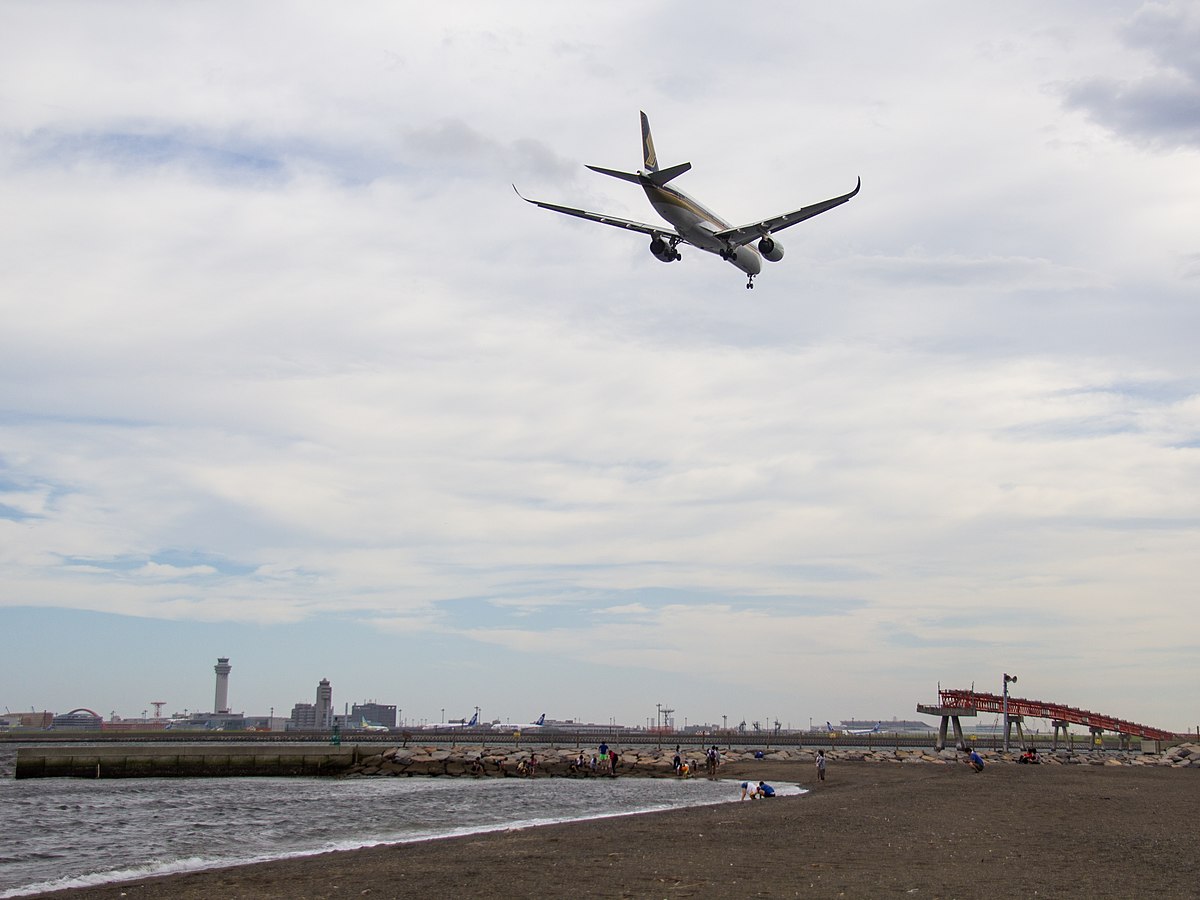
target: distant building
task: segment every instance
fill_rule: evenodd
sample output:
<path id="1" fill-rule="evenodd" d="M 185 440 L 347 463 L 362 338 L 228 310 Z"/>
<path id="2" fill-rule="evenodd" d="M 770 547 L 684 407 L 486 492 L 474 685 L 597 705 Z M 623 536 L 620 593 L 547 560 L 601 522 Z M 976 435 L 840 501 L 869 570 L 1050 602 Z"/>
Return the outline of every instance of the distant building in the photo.
<path id="1" fill-rule="evenodd" d="M 560 720 L 548 718 L 544 721 L 543 730 L 549 730 L 569 732 L 577 734 L 606 735 L 619 733 L 626 730 L 626 726 L 614 724 L 584 723 L 573 720 Z"/>
<path id="2" fill-rule="evenodd" d="M 331 730 L 334 723 L 334 717 L 332 701 L 332 688 L 328 679 L 322 679 L 318 685 L 316 693 L 316 703 L 295 703 L 287 724 L 287 730 L 312 731 L 310 730 L 326 731 Z"/>
<path id="3" fill-rule="evenodd" d="M 103 731 L 142 731 L 165 730 L 168 723 L 167 719 L 137 718 L 125 718 L 113 717 L 102 725 Z"/>
<path id="4" fill-rule="evenodd" d="M 367 724 L 379 725 L 394 729 L 397 724 L 397 707 L 393 705 L 380 704 L 373 701 L 364 703 L 357 703 L 352 706 L 350 716 L 351 724 L 356 725 L 365 720 Z"/>
<path id="5" fill-rule="evenodd" d="M 316 717 L 316 707 L 313 703 L 300 703 L 294 704 L 288 721 L 287 730 L 309 731 L 317 730 Z"/>
<path id="6" fill-rule="evenodd" d="M 331 729 L 333 725 L 332 687 L 328 679 L 323 678 L 318 685 L 316 696 L 317 728 L 321 730 Z"/>
<path id="7" fill-rule="evenodd" d="M 283 717 L 261 716 L 246 716 L 244 722 L 244 726 L 247 731 L 267 732 L 287 730 L 291 720 Z"/>
<path id="8" fill-rule="evenodd" d="M 245 718 L 243 713 L 229 713 L 199 712 L 182 719 L 171 718 L 164 726 L 172 729 L 237 731 L 245 729 Z"/>
<path id="9" fill-rule="evenodd" d="M 103 723 L 102 717 L 90 710 L 80 708 L 64 714 L 54 716 L 51 723 L 53 728 L 58 729 L 89 730 L 100 730 Z"/>

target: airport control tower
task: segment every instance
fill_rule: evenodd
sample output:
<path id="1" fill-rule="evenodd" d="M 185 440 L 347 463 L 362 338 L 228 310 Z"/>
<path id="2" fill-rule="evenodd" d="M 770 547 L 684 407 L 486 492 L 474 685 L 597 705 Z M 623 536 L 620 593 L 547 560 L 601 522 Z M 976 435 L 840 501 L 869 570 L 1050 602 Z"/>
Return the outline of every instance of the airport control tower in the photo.
<path id="1" fill-rule="evenodd" d="M 316 695 L 316 727 L 320 730 L 327 730 L 333 727 L 334 716 L 332 702 L 332 688 L 328 679 L 323 678 L 319 683 Z"/>
<path id="2" fill-rule="evenodd" d="M 218 658 L 217 665 L 213 667 L 216 674 L 216 682 L 214 708 L 214 713 L 229 713 L 228 702 L 228 680 L 232 667 L 229 663 L 228 658 Z"/>

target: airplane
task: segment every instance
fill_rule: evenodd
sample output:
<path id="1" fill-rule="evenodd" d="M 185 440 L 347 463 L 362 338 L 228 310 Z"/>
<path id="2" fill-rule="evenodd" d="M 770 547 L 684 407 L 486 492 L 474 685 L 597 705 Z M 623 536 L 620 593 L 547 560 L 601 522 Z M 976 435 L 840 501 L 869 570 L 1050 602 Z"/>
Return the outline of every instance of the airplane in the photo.
<path id="1" fill-rule="evenodd" d="M 370 732 L 387 732 L 391 730 L 386 726 L 370 723 L 363 717 L 360 721 L 360 725 L 358 726 L 358 730 Z"/>
<path id="2" fill-rule="evenodd" d="M 541 208 L 649 235 L 651 255 L 663 262 L 673 262 L 682 258 L 676 247 L 682 242 L 719 256 L 749 276 L 745 287 L 753 289 L 755 276 L 760 273 L 762 258 L 775 263 L 783 258 L 784 248 L 774 235 L 781 230 L 837 207 L 857 195 L 861 187 L 861 177 L 852 191 L 784 214 L 735 227 L 668 183 L 691 168 L 690 161 L 659 169 L 647 115 L 641 111 L 641 120 L 644 168 L 633 173 L 586 165 L 593 171 L 640 185 L 655 211 L 673 227 L 643 223 L 527 198 L 513 185 L 518 197 Z"/>
<path id="3" fill-rule="evenodd" d="M 536 722 L 532 723 L 497 723 L 492 726 L 493 730 L 502 732 L 521 731 L 532 729 L 541 728 L 545 726 L 545 712 L 539 716 Z"/>
<path id="4" fill-rule="evenodd" d="M 880 723 L 878 721 L 872 729 L 843 729 L 842 732 L 847 735 L 858 736 L 879 733 L 881 729 Z M 831 732 L 837 731 L 827 720 L 827 730 Z"/>
<path id="5" fill-rule="evenodd" d="M 478 726 L 478 713 L 476 712 L 469 721 L 461 721 L 445 723 L 437 723 L 427 724 L 423 726 L 423 730 L 441 730 L 465 728 L 473 728 Z"/>

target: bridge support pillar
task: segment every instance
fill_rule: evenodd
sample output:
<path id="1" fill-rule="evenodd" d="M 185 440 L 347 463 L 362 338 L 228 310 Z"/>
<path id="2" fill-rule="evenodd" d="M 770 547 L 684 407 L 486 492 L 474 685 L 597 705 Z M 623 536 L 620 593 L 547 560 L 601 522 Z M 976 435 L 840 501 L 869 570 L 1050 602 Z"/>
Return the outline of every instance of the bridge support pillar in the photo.
<path id="1" fill-rule="evenodd" d="M 1103 735 L 1105 729 L 1093 726 L 1090 730 L 1092 737 L 1092 745 L 1091 749 L 1098 752 L 1103 752 L 1104 748 L 1103 741 Z"/>
<path id="2" fill-rule="evenodd" d="M 976 710 L 972 708 L 944 707 L 917 704 L 917 711 L 922 714 L 940 717 L 938 735 L 935 745 L 935 750 L 940 751 L 946 748 L 948 727 L 952 724 L 955 740 L 955 748 L 960 750 L 965 748 L 966 743 L 960 719 L 962 717 L 976 717 Z"/>
<path id="3" fill-rule="evenodd" d="M 1067 745 L 1067 749 L 1071 749 L 1068 727 L 1069 723 L 1063 720 L 1052 720 L 1053 734 L 1053 749 L 1057 751 L 1059 744 L 1060 731 L 1064 741 Z"/>
<path id="4" fill-rule="evenodd" d="M 1007 736 L 1007 741 L 1011 742 L 1012 731 L 1014 726 L 1017 732 L 1019 744 L 1024 748 L 1026 739 L 1023 730 L 1023 715 L 1015 714 L 1010 713 L 1006 725 Z"/>

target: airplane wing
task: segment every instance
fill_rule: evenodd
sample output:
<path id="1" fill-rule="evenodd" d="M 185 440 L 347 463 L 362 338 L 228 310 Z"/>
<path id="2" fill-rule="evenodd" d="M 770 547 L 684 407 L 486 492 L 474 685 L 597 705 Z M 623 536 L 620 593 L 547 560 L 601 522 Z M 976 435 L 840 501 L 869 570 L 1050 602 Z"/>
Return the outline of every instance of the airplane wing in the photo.
<path id="1" fill-rule="evenodd" d="M 717 232 L 714 237 L 728 241 L 730 245 L 735 247 L 747 244 L 769 233 L 774 233 L 827 211 L 848 201 L 858 193 L 861 187 L 861 178 L 859 178 L 855 189 L 843 195 L 768 219 L 746 225 Z"/>
<path id="2" fill-rule="evenodd" d="M 519 197 L 527 202 L 542 208 L 600 223 L 653 236 L 664 236 L 681 241 L 685 239 L 669 226 L 648 224 L 592 212 L 585 210 L 558 205 L 526 198 L 513 185 L 514 189 Z M 750 240 L 758 236 L 757 231 Z"/>

